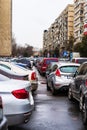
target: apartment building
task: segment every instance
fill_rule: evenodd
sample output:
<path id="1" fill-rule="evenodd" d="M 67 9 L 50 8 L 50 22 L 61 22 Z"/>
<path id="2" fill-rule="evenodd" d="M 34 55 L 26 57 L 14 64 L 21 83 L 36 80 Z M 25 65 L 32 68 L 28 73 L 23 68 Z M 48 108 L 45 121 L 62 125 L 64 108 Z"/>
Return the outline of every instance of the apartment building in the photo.
<path id="1" fill-rule="evenodd" d="M 74 0 L 74 33 L 75 43 L 73 44 L 79 43 L 77 42 L 81 42 L 84 30 L 84 8 L 85 0 Z M 86 8 L 86 7 L 85 6 L 85 8 Z M 85 13 L 86 15 L 86 12 Z M 86 19 L 85 18 L 85 20 L 86 20 Z"/>
<path id="2" fill-rule="evenodd" d="M 69 4 L 60 15 L 58 18 L 58 42 L 60 45 L 60 47 L 65 46 L 66 46 L 69 40 L 70 36 L 73 36 L 73 27 L 74 13 L 74 9 L 73 5 L 71 5 Z"/>
<path id="3" fill-rule="evenodd" d="M 12 49 L 11 44 L 11 40 L 12 26 L 11 28 L 12 24 L 12 19 L 11 21 L 12 17 L 12 13 L 11 15 L 12 11 L 11 7 L 12 9 L 12 3 L 11 2 L 13 1 L 9 0 L 0 0 L 0 56 L 10 56 L 11 54 L 11 47 Z"/>
<path id="4" fill-rule="evenodd" d="M 65 47 L 68 42 L 71 35 L 73 35 L 73 29 L 74 25 L 73 27 L 74 15 L 74 6 L 71 4 L 69 4 L 62 12 L 55 20 L 48 29 L 49 30 L 44 31 L 43 38 L 43 50 L 47 49 L 48 51 L 50 50 L 54 50 L 57 46 L 60 50 L 61 47 Z"/>
<path id="5" fill-rule="evenodd" d="M 86 0 L 84 6 L 84 34 L 86 34 L 87 36 L 87 0 Z"/>

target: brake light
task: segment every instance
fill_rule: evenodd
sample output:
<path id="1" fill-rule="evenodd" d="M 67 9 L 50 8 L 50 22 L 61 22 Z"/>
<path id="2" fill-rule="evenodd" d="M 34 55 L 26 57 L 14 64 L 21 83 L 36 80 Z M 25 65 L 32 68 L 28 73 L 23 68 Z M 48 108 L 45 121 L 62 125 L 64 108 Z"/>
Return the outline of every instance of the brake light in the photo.
<path id="1" fill-rule="evenodd" d="M 19 89 L 21 90 L 16 90 L 12 91 L 12 93 L 16 98 L 20 99 L 24 99 L 29 98 L 29 92 L 24 89 Z"/>
<path id="2" fill-rule="evenodd" d="M 36 80 L 36 72 L 33 72 L 31 75 L 31 80 Z"/>
<path id="3" fill-rule="evenodd" d="M 86 88 L 87 86 L 87 78 L 85 82 Z"/>
<path id="4" fill-rule="evenodd" d="M 55 75 L 60 77 L 61 75 L 59 69 L 57 69 L 55 73 Z"/>

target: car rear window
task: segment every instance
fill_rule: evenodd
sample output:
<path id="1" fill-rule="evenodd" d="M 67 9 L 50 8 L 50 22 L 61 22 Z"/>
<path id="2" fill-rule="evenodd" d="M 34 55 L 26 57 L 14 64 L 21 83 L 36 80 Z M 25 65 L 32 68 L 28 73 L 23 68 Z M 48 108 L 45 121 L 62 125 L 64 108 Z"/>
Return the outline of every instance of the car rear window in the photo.
<path id="1" fill-rule="evenodd" d="M 79 66 L 64 66 L 60 68 L 60 71 L 64 73 L 75 73 L 78 67 Z"/>

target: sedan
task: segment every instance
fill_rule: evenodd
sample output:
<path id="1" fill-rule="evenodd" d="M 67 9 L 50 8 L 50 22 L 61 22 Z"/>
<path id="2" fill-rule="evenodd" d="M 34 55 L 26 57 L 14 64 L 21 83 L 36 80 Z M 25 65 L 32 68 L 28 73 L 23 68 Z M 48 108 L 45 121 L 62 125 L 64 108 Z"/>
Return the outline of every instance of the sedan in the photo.
<path id="1" fill-rule="evenodd" d="M 31 91 L 31 85 L 29 81 L 18 80 L 10 79 L 0 74 L 0 95 L 2 96 L 3 104 L 3 112 L 6 117 L 8 121 L 8 126 L 17 125 L 17 124 L 26 123 L 28 122 L 31 114 L 34 108 L 34 102 L 33 97 Z"/>
<path id="2" fill-rule="evenodd" d="M 77 70 L 74 76 L 74 78 L 71 83 L 70 82 L 68 96 L 69 100 L 75 99 L 76 100 L 79 102 L 79 109 L 82 113 L 82 117 L 83 123 L 87 125 L 87 62 L 84 62 L 84 64 L 83 62 Z"/>
<path id="3" fill-rule="evenodd" d="M 80 65 L 80 64 L 65 62 L 56 62 L 52 67 L 49 74 L 48 74 L 46 78 L 47 84 L 47 90 L 51 90 L 53 95 L 54 95 L 58 92 L 56 91 L 63 90 L 68 90 L 70 82 L 72 81 L 73 76 L 77 69 Z"/>
<path id="4" fill-rule="evenodd" d="M 28 80 L 28 74 L 22 74 L 16 73 L 11 70 L 10 70 L 4 66 L 0 66 L 0 74 L 1 74 L 13 79 L 24 80 Z"/>
<path id="5" fill-rule="evenodd" d="M 15 63 L 5 62 L 1 61 L 0 64 L 0 66 L 3 66 L 9 69 L 10 70 L 11 70 L 16 73 L 28 75 L 28 78 L 31 83 L 32 87 L 32 89 L 31 87 L 32 91 L 36 91 L 38 87 L 38 79 L 36 71 L 32 69 L 27 69 L 18 65 L 13 64 Z"/>

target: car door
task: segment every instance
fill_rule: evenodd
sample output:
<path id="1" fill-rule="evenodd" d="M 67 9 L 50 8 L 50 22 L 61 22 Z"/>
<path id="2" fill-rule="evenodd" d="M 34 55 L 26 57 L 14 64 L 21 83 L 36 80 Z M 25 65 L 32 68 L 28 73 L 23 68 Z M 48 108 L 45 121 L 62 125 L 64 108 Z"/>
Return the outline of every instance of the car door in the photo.
<path id="1" fill-rule="evenodd" d="M 85 68 L 84 64 L 83 66 L 82 64 L 78 70 L 78 74 L 75 76 L 74 83 L 75 83 L 74 88 L 74 95 L 77 100 L 81 99 L 80 98 L 80 94 L 81 88 L 80 87 L 82 83 L 82 79 L 84 75 L 85 70 L 84 72 Z"/>
<path id="2" fill-rule="evenodd" d="M 58 67 L 56 64 L 54 64 L 49 75 L 48 76 L 48 85 L 52 87 L 52 83 L 54 83 L 55 79 L 55 72 Z"/>

